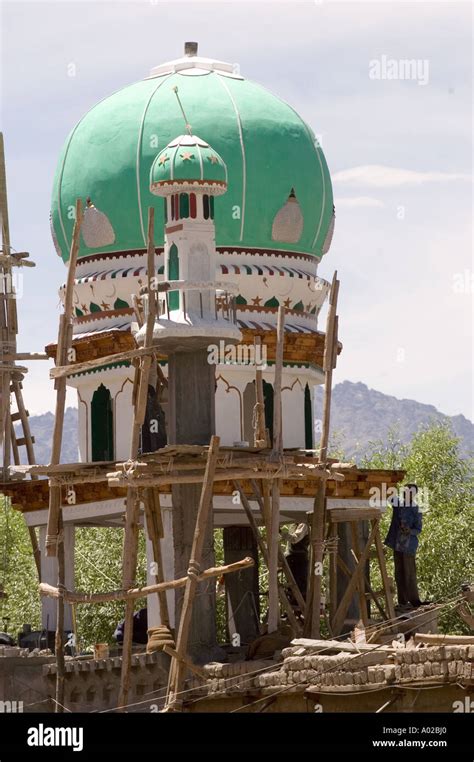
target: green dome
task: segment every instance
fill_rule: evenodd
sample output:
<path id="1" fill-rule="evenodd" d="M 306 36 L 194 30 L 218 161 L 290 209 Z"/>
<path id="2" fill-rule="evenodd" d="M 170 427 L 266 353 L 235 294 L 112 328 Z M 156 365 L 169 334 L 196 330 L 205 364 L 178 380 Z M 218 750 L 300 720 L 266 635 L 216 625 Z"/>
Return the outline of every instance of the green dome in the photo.
<path id="1" fill-rule="evenodd" d="M 67 262 L 73 229 L 75 200 L 90 198 L 89 231 L 83 230 L 79 254 L 83 257 L 100 252 L 136 251 L 146 249 L 147 207 L 155 207 L 155 241 L 157 246 L 163 245 L 164 203 L 150 191 L 150 171 L 156 157 L 183 129 L 183 118 L 173 88 L 178 86 L 181 101 L 194 131 L 215 148 L 222 160 L 215 164 L 206 161 L 206 176 L 221 178 L 227 166 L 228 191 L 215 200 L 216 246 L 301 252 L 321 256 L 327 249 L 333 222 L 333 200 L 330 176 L 323 153 L 311 129 L 289 105 L 262 87 L 233 73 L 230 65 L 197 58 L 183 59 L 157 67 L 149 78 L 126 87 L 95 105 L 72 130 L 61 153 L 54 181 L 51 214 L 53 237 L 58 252 Z M 188 172 L 189 160 L 175 166 L 178 172 Z M 153 171 L 157 181 L 160 172 L 155 164 Z M 162 172 L 170 172 L 169 161 Z"/>
<path id="2" fill-rule="evenodd" d="M 150 173 L 150 190 L 157 195 L 168 195 L 179 190 L 193 190 L 197 189 L 219 195 L 225 192 L 227 185 L 227 168 L 221 157 L 204 141 L 194 135 L 187 134 L 178 137 L 170 142 L 158 155 L 152 165 Z"/>

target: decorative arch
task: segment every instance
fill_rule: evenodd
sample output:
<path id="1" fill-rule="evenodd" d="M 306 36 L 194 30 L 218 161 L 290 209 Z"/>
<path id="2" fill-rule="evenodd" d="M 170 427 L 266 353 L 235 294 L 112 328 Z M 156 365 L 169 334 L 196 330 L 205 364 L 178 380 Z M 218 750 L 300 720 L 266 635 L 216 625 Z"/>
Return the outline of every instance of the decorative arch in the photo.
<path id="1" fill-rule="evenodd" d="M 243 429 L 244 441 L 248 441 L 251 447 L 253 445 L 254 439 L 253 418 L 253 414 L 256 402 L 256 398 L 255 381 L 251 381 L 246 386 L 243 393 Z"/>
<path id="2" fill-rule="evenodd" d="M 273 221 L 272 230 L 272 240 L 290 243 L 296 243 L 301 237 L 303 230 L 303 217 L 300 206 L 293 188 L 292 188 L 287 200 L 277 213 Z"/>
<path id="3" fill-rule="evenodd" d="M 168 280 L 179 280 L 180 272 L 178 250 L 177 246 L 173 243 L 170 247 L 168 261 Z M 169 309 L 174 310 L 179 309 L 179 291 L 169 291 Z"/>
<path id="4" fill-rule="evenodd" d="M 109 461 L 114 459 L 114 437 L 113 414 L 113 406 L 110 391 L 101 383 L 97 390 L 94 392 L 91 403 L 91 424 L 92 458 L 92 462 L 103 461 Z"/>
<path id="5" fill-rule="evenodd" d="M 311 394 L 308 383 L 306 383 L 304 391 L 304 413 L 305 435 L 305 449 L 313 449 L 313 416 Z"/>
<path id="6" fill-rule="evenodd" d="M 274 406 L 274 390 L 272 384 L 267 382 L 263 379 L 264 406 L 265 414 L 265 426 L 269 431 L 271 444 L 273 445 L 273 428 Z"/>

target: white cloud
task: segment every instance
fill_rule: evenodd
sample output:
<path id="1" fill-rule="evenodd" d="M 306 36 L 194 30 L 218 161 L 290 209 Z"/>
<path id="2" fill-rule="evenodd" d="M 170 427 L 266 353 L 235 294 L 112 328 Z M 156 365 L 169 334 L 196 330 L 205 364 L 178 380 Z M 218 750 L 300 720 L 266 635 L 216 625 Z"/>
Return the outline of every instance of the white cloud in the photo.
<path id="1" fill-rule="evenodd" d="M 425 183 L 467 180 L 471 179 L 470 174 L 430 171 L 426 172 L 410 170 L 382 165 L 363 165 L 340 171 L 332 175 L 333 182 L 341 184 L 382 188 L 392 188 L 407 185 L 420 185 Z"/>
<path id="2" fill-rule="evenodd" d="M 354 208 L 369 207 L 373 208 L 377 207 L 380 208 L 386 205 L 380 200 L 376 198 L 367 196 L 359 196 L 355 197 L 346 197 L 336 198 L 336 209 L 344 208 Z"/>

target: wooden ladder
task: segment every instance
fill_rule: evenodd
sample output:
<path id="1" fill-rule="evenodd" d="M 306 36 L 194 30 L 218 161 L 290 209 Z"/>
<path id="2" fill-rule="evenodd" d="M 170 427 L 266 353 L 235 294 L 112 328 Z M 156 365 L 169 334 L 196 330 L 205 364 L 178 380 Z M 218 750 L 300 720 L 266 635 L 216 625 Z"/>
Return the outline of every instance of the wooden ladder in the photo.
<path id="1" fill-rule="evenodd" d="M 46 359 L 46 355 L 17 354 L 18 319 L 15 288 L 13 282 L 13 267 L 34 267 L 35 263 L 28 259 L 29 254 L 25 252 L 17 253 L 13 251 L 10 242 L 5 160 L 3 134 L 0 132 L 0 209 L 1 231 L 0 274 L 0 445 L 3 451 L 2 482 L 11 480 L 9 469 L 12 459 L 15 465 L 20 465 L 20 447 L 25 446 L 28 465 L 35 465 L 34 440 L 31 434 L 28 418 L 29 414 L 24 404 L 22 390 L 22 382 L 27 368 L 16 364 L 17 360 Z M 37 570 L 40 579 L 40 553 L 36 533 L 34 527 L 28 527 Z M 21 425 L 21 436 L 17 436 L 15 425 L 18 421 Z M 17 410 L 12 413 L 12 395 L 14 396 Z"/>

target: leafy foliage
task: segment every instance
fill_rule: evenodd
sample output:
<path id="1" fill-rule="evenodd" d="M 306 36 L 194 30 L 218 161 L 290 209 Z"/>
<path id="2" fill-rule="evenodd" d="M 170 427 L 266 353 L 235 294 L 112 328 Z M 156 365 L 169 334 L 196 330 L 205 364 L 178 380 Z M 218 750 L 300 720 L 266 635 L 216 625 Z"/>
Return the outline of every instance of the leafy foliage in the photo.
<path id="1" fill-rule="evenodd" d="M 0 507 L 0 583 L 8 597 L 0 600 L 0 628 L 16 638 L 24 623 L 30 623 L 33 629 L 41 629 L 41 609 L 38 591 L 38 578 L 32 552 L 28 530 L 22 514 L 12 509 L 8 499 L 1 498 Z"/>
<path id="2" fill-rule="evenodd" d="M 400 468 L 406 470 L 406 482 L 415 483 L 423 489 L 424 502 L 423 525 L 417 557 L 418 578 L 421 597 L 436 601 L 451 599 L 459 593 L 462 582 L 472 582 L 474 578 L 474 477 L 472 460 L 463 459 L 460 454 L 459 441 L 447 423 L 436 422 L 421 429 L 412 439 L 409 445 L 403 445 L 393 429 L 386 443 L 378 442 L 370 443 L 367 454 L 360 460 L 360 466 L 368 468 Z M 447 607 L 440 619 L 440 628 L 446 632 L 468 632 L 465 625 L 451 608 Z M 388 529 L 391 511 L 387 511 L 382 523 L 383 529 Z"/>
<path id="3" fill-rule="evenodd" d="M 122 587 L 121 578 L 123 534 L 122 528 L 98 527 L 76 527 L 76 566 L 75 583 L 78 590 L 93 592 L 118 589 Z M 102 642 L 114 643 L 112 636 L 118 622 L 123 619 L 125 604 L 120 601 L 112 601 L 99 604 L 82 604 L 77 607 L 77 627 L 80 649 L 88 648 L 95 643 Z M 144 533 L 140 531 L 137 570 L 137 586 L 146 585 L 146 558 Z M 145 600 L 136 600 L 135 611 L 147 604 Z"/>
<path id="4" fill-rule="evenodd" d="M 420 430 L 408 445 L 402 443 L 396 429 L 390 432 L 386 442 L 372 441 L 359 462 L 360 467 L 375 468 L 406 469 L 406 481 L 417 483 L 429 497 L 428 509 L 423 516 L 423 526 L 417 558 L 419 584 L 422 597 L 437 601 L 448 600 L 459 592 L 461 583 L 474 580 L 474 526 L 473 493 L 474 480 L 472 462 L 460 457 L 459 442 L 447 424 L 437 422 Z M 8 499 L 0 503 L 0 582 L 8 595 L 7 599 L 0 599 L 0 627 L 15 636 L 25 622 L 30 623 L 35 630 L 41 627 L 40 601 L 37 591 L 37 578 L 27 529 L 22 514 L 11 509 Z M 123 529 L 83 527 L 76 529 L 76 589 L 93 592 L 120 588 Z M 81 649 L 98 642 L 112 642 L 112 634 L 117 623 L 123 618 L 124 604 L 120 602 L 77 606 L 77 626 Z M 467 629 L 455 612 L 447 608 L 441 619 L 441 628 L 447 632 L 463 632 Z M 140 533 L 137 584 L 146 583 L 145 537 Z M 217 601 L 217 623 L 220 640 L 226 640 L 225 600 L 222 595 Z M 216 564 L 223 563 L 222 530 L 215 531 Z M 267 569 L 260 559 L 260 590 L 267 590 Z M 382 522 L 382 531 L 388 529 L 391 511 L 387 511 Z M 374 588 L 381 587 L 374 564 Z M 393 574 L 392 560 L 388 558 L 389 573 Z M 262 617 L 265 613 L 266 601 L 262 598 Z M 338 449 L 337 455 L 343 460 L 344 454 Z M 137 600 L 137 609 L 145 603 Z"/>

